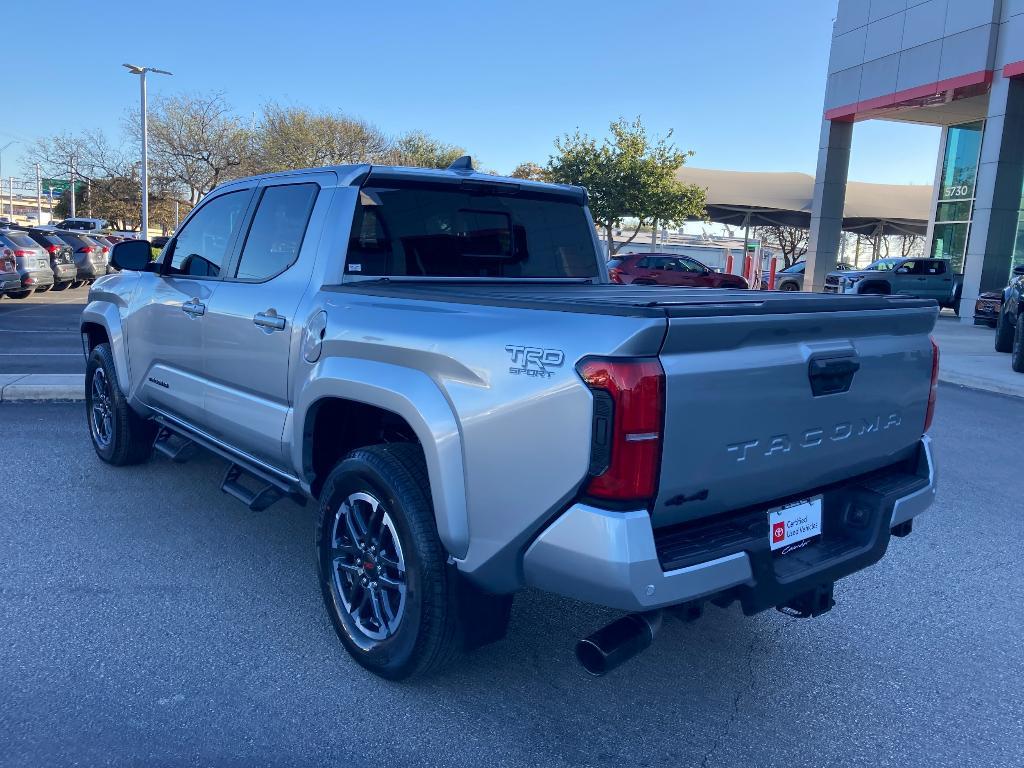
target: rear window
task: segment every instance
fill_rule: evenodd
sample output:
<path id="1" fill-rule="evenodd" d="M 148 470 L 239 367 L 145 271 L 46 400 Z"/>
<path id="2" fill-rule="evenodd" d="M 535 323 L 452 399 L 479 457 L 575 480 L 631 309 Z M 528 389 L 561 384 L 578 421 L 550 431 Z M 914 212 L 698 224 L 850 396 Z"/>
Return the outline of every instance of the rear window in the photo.
<path id="1" fill-rule="evenodd" d="M 617 268 L 621 266 L 623 262 L 622 258 L 616 258 L 609 260 L 607 264 L 608 268 Z"/>
<path id="2" fill-rule="evenodd" d="M 583 206 L 567 200 L 533 197 L 526 193 L 504 194 L 482 187 L 467 188 L 409 183 L 384 183 L 362 188 L 356 210 L 346 264 L 346 275 L 384 276 L 512 278 L 584 278 L 597 276 L 597 260 L 593 237 Z"/>
<path id="3" fill-rule="evenodd" d="M 8 232 L 4 234 L 8 240 L 15 245 L 21 247 L 29 247 L 33 248 L 38 247 L 37 243 L 34 241 L 26 234 L 19 232 Z"/>

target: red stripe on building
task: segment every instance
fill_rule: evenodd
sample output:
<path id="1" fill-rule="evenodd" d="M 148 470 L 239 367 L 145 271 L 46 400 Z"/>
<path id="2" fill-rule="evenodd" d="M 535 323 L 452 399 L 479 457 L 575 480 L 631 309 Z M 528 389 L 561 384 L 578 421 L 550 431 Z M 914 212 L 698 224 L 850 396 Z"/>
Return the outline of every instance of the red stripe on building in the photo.
<path id="1" fill-rule="evenodd" d="M 1024 61 L 1016 61 L 1008 64 L 1004 66 L 1002 71 L 1004 76 L 1008 78 L 1018 77 L 1019 76 L 1024 75 Z"/>
<path id="2" fill-rule="evenodd" d="M 827 110 L 824 115 L 827 120 L 850 122 L 870 118 L 873 113 L 884 110 L 925 107 L 931 104 L 942 103 L 976 95 L 987 90 L 993 79 L 993 70 L 982 70 L 976 72 L 880 96 Z M 1017 74 L 1024 74 L 1024 61 L 1016 63 L 1022 67 Z M 1006 69 L 1013 65 L 1008 65 L 1003 72 L 1008 76 Z"/>

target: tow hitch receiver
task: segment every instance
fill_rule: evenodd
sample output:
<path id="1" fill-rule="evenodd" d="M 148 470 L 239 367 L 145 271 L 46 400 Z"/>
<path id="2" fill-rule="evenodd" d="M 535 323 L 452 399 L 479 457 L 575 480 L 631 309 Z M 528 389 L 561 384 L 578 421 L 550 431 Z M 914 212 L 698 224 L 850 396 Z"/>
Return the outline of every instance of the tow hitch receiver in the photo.
<path id="1" fill-rule="evenodd" d="M 777 610 L 786 615 L 796 618 L 813 618 L 830 611 L 835 604 L 833 597 L 834 582 L 817 586 L 817 587 L 807 592 L 801 593 L 785 604 L 777 606 Z"/>

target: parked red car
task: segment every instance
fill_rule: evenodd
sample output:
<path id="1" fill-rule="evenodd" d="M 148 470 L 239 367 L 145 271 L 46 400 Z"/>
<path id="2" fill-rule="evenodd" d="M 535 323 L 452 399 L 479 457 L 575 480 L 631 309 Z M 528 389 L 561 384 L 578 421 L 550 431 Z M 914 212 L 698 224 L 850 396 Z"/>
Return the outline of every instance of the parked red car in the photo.
<path id="1" fill-rule="evenodd" d="M 691 257 L 660 253 L 637 253 L 617 256 L 608 262 L 611 283 L 721 288 L 747 289 L 748 285 L 744 278 L 730 274 L 716 272 Z"/>

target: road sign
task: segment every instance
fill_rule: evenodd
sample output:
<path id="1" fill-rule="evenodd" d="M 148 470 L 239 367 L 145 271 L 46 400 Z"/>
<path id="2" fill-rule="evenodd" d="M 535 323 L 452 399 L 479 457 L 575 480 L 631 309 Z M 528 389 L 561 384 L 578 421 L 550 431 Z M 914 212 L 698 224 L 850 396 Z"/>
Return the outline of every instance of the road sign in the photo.
<path id="1" fill-rule="evenodd" d="M 62 179 L 42 178 L 42 189 L 47 190 L 52 188 L 54 197 L 59 197 L 63 195 L 70 186 L 70 181 L 66 179 Z M 76 194 L 80 193 L 86 189 L 86 183 L 82 180 L 76 180 L 75 184 Z"/>

